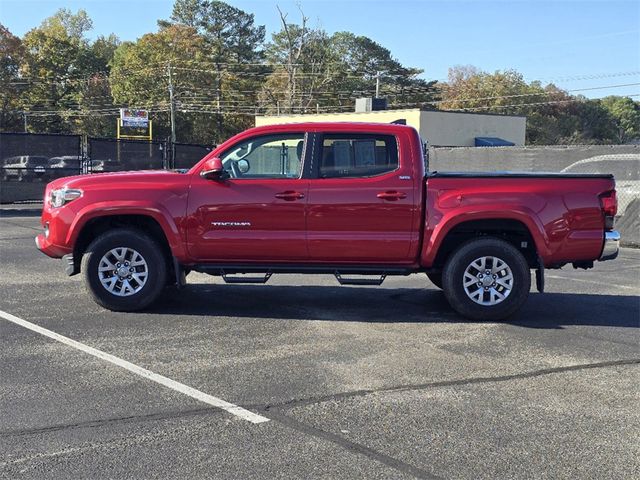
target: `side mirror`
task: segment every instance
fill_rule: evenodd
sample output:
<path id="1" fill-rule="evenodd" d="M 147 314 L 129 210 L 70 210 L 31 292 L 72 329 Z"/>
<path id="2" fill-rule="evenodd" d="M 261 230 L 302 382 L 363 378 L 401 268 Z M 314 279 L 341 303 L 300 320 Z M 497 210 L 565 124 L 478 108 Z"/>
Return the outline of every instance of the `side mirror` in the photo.
<path id="1" fill-rule="evenodd" d="M 224 170 L 222 162 L 220 158 L 215 157 L 206 161 L 204 165 L 203 169 L 200 174 L 200 176 L 209 180 L 217 180 L 215 181 L 224 180 L 229 178 L 229 174 Z"/>
<path id="2" fill-rule="evenodd" d="M 245 174 L 250 170 L 250 166 L 249 162 L 245 159 L 242 159 L 237 162 L 238 169 L 240 173 Z"/>

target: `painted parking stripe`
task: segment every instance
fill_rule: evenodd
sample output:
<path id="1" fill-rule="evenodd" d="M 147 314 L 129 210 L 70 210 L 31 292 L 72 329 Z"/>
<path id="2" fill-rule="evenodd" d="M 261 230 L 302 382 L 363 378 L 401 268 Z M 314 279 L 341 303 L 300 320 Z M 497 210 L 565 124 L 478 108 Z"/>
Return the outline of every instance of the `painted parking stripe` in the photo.
<path id="1" fill-rule="evenodd" d="M 235 416 L 252 423 L 257 424 L 270 421 L 269 419 L 238 406 L 158 374 L 122 359 L 89 346 L 39 326 L 6 312 L 0 310 L 0 317 L 6 320 L 81 351 L 127 370 L 133 373 L 212 406 L 222 409 Z"/>
<path id="2" fill-rule="evenodd" d="M 574 281 L 574 282 L 590 284 L 601 286 L 606 286 L 610 288 L 626 289 L 634 291 L 640 291 L 638 287 L 629 286 L 625 285 L 609 284 L 605 284 L 601 282 L 591 280 L 575 278 L 567 277 L 556 275 L 551 275 L 545 274 L 545 278 L 548 278 L 562 280 Z"/>

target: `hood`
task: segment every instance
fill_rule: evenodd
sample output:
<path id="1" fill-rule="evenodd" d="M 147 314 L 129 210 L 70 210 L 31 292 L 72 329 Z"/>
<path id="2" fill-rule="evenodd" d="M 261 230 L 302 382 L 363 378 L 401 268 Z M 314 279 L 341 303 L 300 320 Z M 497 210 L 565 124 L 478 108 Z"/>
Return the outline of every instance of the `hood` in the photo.
<path id="1" fill-rule="evenodd" d="M 183 179 L 188 182 L 186 174 L 168 170 L 145 170 L 143 171 L 131 171 L 107 173 L 98 173 L 65 177 L 57 179 L 48 185 L 48 189 L 55 189 L 64 187 L 84 189 L 94 187 L 112 187 L 119 186 L 122 188 L 131 188 L 148 186 L 149 184 L 168 183 L 172 184 Z"/>

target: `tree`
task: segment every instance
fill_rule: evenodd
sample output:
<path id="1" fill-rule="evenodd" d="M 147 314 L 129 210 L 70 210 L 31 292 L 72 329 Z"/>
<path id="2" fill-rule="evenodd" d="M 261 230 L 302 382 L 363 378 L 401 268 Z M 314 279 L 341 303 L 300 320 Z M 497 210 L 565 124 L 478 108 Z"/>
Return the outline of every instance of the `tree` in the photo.
<path id="1" fill-rule="evenodd" d="M 7 28 L 0 24 L 0 131 L 18 131 L 22 128 L 20 115 L 18 112 L 22 107 L 19 97 L 23 88 L 24 84 L 19 77 L 20 66 L 23 60 L 24 54 L 24 49 L 21 40 L 10 32 Z"/>
<path id="2" fill-rule="evenodd" d="M 111 69 L 110 82 L 112 94 L 117 103 L 133 107 L 146 108 L 154 112 L 157 136 L 169 136 L 169 74 L 176 94 L 176 103 L 179 110 L 191 110 L 191 101 L 199 95 L 201 91 L 213 88 L 214 77 L 206 71 L 194 71 L 190 68 L 176 67 L 192 61 L 197 62 L 204 58 L 204 39 L 193 27 L 182 25 L 167 25 L 155 33 L 146 34 L 135 42 L 125 42 L 115 51 Z M 188 116 L 181 113 L 177 128 L 179 141 L 193 141 L 198 124 L 207 122 L 196 122 Z M 214 133 L 210 131 L 205 140 L 211 141 Z"/>
<path id="3" fill-rule="evenodd" d="M 434 99 L 433 83 L 417 78 L 423 70 L 403 66 L 391 55 L 390 51 L 368 37 L 355 35 L 348 32 L 339 32 L 329 37 L 323 29 L 309 27 L 307 18 L 302 10 L 300 23 L 289 23 L 287 14 L 278 9 L 281 20 L 281 30 L 273 34 L 271 42 L 266 47 L 267 59 L 273 69 L 260 94 L 261 106 L 269 113 L 276 111 L 304 113 L 319 108 L 334 110 L 344 108 L 352 109 L 355 97 L 374 96 L 376 89 L 376 80 L 380 77 L 382 85 L 380 94 L 388 99 L 391 105 L 416 104 Z"/>
<path id="4" fill-rule="evenodd" d="M 214 72 L 213 105 L 216 111 L 217 140 L 221 140 L 237 128 L 238 124 L 246 124 L 245 119 L 239 119 L 237 115 L 230 114 L 234 106 L 241 100 L 245 105 L 257 103 L 254 93 L 258 88 L 258 76 L 244 75 L 263 60 L 263 54 L 261 49 L 265 35 L 265 26 L 255 26 L 255 16 L 221 1 L 213 0 L 176 0 L 170 21 L 160 22 L 161 26 L 174 24 L 192 27 L 204 38 L 203 61 L 200 65 L 205 65 Z M 209 96 L 205 96 L 205 107 L 209 107 Z M 188 62 L 193 66 L 195 62 Z"/>
<path id="5" fill-rule="evenodd" d="M 86 60 L 91 57 L 90 45 L 84 35 L 91 27 L 91 21 L 83 10 L 79 10 L 75 15 L 68 10 L 62 9 L 51 17 L 45 19 L 39 27 L 31 30 L 24 37 L 25 56 L 21 68 L 21 74 L 29 86 L 23 96 L 27 109 L 40 113 L 30 117 L 30 127 L 40 131 L 65 133 L 74 129 L 69 113 L 77 109 L 81 95 L 80 87 L 94 65 Z"/>
<path id="6" fill-rule="evenodd" d="M 112 137 L 116 135 L 116 127 L 114 119 L 117 109 L 113 101 L 109 80 L 111 64 L 116 50 L 121 43 L 116 35 L 112 34 L 108 36 L 99 36 L 84 52 L 85 58 L 82 60 L 90 71 L 86 79 L 78 85 L 79 91 L 79 106 L 81 116 L 77 117 L 75 123 L 75 130 L 91 136 Z"/>
<path id="7" fill-rule="evenodd" d="M 307 18 L 301 10 L 301 24 L 287 23 L 287 15 L 278 8 L 282 29 L 272 35 L 272 41 L 266 46 L 266 56 L 273 69 L 263 85 L 259 96 L 261 105 L 269 113 L 283 112 L 292 113 L 306 113 L 315 103 L 320 104 L 324 89 L 329 89 L 336 76 L 335 61 L 330 48 L 330 39 L 323 30 L 309 27 Z"/>
<path id="8" fill-rule="evenodd" d="M 513 70 L 499 71 L 490 74 L 471 66 L 450 68 L 447 84 L 441 86 L 443 102 L 438 107 L 445 109 L 456 109 L 483 112 L 508 113 L 527 116 L 527 143 L 536 144 L 599 143 L 611 143 L 622 138 L 616 132 L 616 116 L 613 111 L 620 112 L 620 125 L 626 125 L 619 132 L 627 132 L 633 136 L 633 102 L 620 102 L 614 97 L 606 102 L 600 100 L 571 95 L 552 84 L 544 86 L 538 81 L 527 83 L 521 74 Z M 626 106 L 617 111 L 622 104 Z"/>
<path id="9" fill-rule="evenodd" d="M 601 99 L 601 104 L 613 118 L 615 132 L 614 137 L 617 142 L 624 143 L 634 140 L 640 139 L 640 103 L 633 101 L 630 97 L 610 96 Z"/>
<path id="10" fill-rule="evenodd" d="M 417 77 L 424 71 L 416 68 L 403 66 L 398 60 L 394 58 L 389 50 L 373 40 L 365 36 L 358 36 L 348 32 L 337 32 L 330 39 L 331 48 L 338 60 L 339 66 L 336 70 L 340 72 L 338 82 L 343 90 L 349 91 L 351 96 L 374 96 L 376 89 L 376 81 L 380 79 L 380 95 L 387 98 L 391 105 L 418 104 L 431 101 L 436 98 L 435 81 L 428 82 Z"/>

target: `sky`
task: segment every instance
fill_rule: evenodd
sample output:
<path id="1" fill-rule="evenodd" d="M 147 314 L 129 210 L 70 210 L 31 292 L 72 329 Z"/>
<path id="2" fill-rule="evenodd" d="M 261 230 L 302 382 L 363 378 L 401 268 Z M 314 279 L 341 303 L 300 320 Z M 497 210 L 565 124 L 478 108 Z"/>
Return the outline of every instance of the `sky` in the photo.
<path id="1" fill-rule="evenodd" d="M 267 26 L 267 36 L 280 29 L 277 5 L 289 15 L 289 21 L 300 21 L 299 4 L 312 25 L 321 27 L 329 33 L 345 31 L 367 36 L 389 49 L 402 64 L 424 70 L 423 77 L 429 80 L 446 80 L 448 67 L 459 65 L 473 65 L 487 71 L 514 69 L 522 73 L 528 81 L 540 80 L 591 98 L 609 95 L 639 95 L 640 84 L 640 0 L 629 1 L 603 0 L 510 1 L 344 0 L 229 0 L 228 3 L 255 15 L 256 24 Z M 16 35 L 21 36 L 60 8 L 85 9 L 93 21 L 94 29 L 88 34 L 92 37 L 114 33 L 123 40 L 134 40 L 148 32 L 157 31 L 157 19 L 167 19 L 171 13 L 173 0 L 0 0 L 0 22 Z"/>

